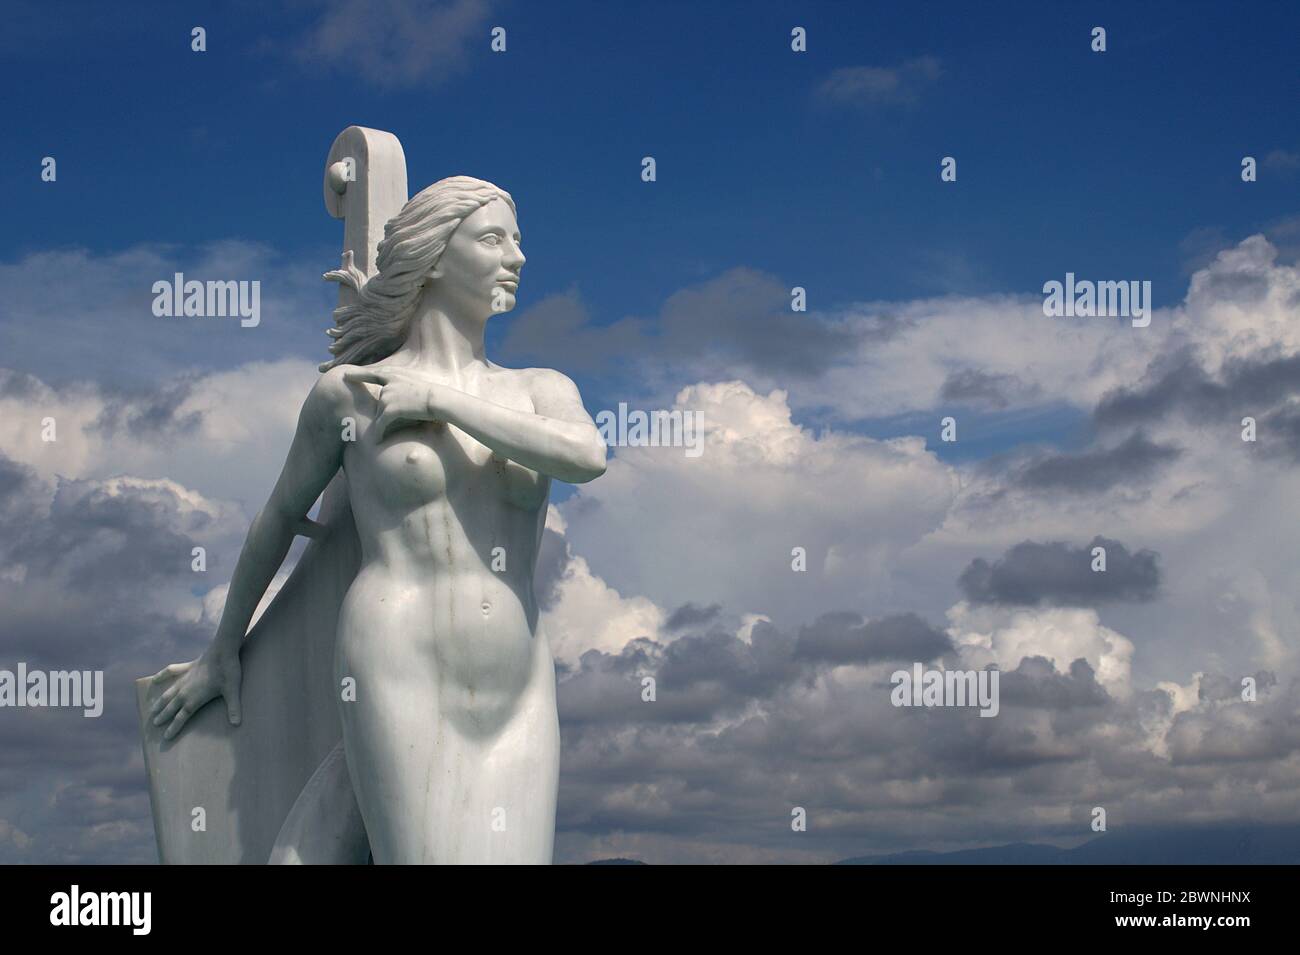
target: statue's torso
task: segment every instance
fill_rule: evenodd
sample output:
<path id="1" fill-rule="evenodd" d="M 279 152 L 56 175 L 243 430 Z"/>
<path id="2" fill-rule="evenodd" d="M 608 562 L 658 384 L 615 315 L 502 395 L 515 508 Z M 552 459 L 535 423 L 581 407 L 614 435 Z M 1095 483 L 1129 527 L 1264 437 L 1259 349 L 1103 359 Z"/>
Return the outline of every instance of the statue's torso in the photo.
<path id="1" fill-rule="evenodd" d="M 537 607 L 531 587 L 550 483 L 547 477 L 499 456 L 456 427 L 427 421 L 392 432 L 380 443 L 370 427 L 376 412 L 373 388 L 356 402 L 356 440 L 345 446 L 344 463 L 362 554 L 361 568 L 347 596 L 340 621 L 340 649 L 349 667 L 394 687 L 405 680 L 434 680 L 440 713 L 468 734 L 491 733 L 509 719 L 529 683 L 549 666 L 549 652 L 537 637 Z M 490 373 L 449 384 L 505 407 L 532 412 L 524 373 L 494 368 Z"/>

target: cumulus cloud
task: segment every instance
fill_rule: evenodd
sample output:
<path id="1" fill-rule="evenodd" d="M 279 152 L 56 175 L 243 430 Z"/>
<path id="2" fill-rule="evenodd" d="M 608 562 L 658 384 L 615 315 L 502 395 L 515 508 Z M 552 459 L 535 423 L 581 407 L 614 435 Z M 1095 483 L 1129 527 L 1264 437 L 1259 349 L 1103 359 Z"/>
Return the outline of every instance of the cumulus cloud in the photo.
<path id="1" fill-rule="evenodd" d="M 601 576 L 620 591 L 642 594 L 664 607 L 719 602 L 736 612 L 753 612 L 788 621 L 807 619 L 828 606 L 852 608 L 888 589 L 890 559 L 939 526 L 958 489 L 954 474 L 915 437 L 881 441 L 841 432 L 816 433 L 793 422 L 785 391 L 758 394 L 742 381 L 690 385 L 679 393 L 673 407 L 698 413 L 704 437 L 702 454 L 690 458 L 678 447 L 618 447 L 605 475 L 562 506 L 573 548 L 600 569 Z M 800 558 L 801 548 L 807 571 L 794 569 Z"/>
<path id="2" fill-rule="evenodd" d="M 1115 696 L 1128 697 L 1131 691 L 1131 665 L 1135 649 L 1131 640 L 1101 623 L 1097 612 L 1093 609 L 1052 607 L 1017 609 L 972 605 L 962 602 L 950 609 L 948 615 L 953 641 L 963 648 L 964 657 L 981 668 L 992 663 L 1003 669 L 1017 669 L 1027 658 L 1038 657 L 1051 661 L 1058 672 L 1067 673 L 1075 660 L 1084 660 L 1099 683 Z"/>
<path id="3" fill-rule="evenodd" d="M 94 478 L 121 475 L 170 479 L 219 499 L 242 501 L 254 514 L 271 489 L 283 463 L 302 402 L 318 375 L 311 361 L 289 359 L 273 362 L 252 361 L 229 370 L 164 378 L 153 388 L 128 393 L 91 381 L 52 386 L 37 377 L 0 368 L 0 446 L 8 456 L 43 475 Z"/>

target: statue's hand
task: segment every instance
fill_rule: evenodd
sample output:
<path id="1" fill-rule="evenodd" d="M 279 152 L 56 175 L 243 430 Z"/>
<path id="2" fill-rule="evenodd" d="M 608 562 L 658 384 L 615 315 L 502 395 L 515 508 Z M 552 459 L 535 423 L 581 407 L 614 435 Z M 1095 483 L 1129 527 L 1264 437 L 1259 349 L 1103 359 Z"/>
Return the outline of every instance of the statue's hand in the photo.
<path id="1" fill-rule="evenodd" d="M 343 377 L 349 383 L 372 383 L 380 386 L 378 399 L 379 413 L 372 426 L 378 429 L 379 441 L 384 440 L 390 432 L 414 422 L 433 421 L 436 417 L 432 404 L 434 389 L 430 382 L 408 369 L 383 367 L 375 369 L 363 368 L 346 372 Z"/>
<path id="2" fill-rule="evenodd" d="M 204 705 L 217 696 L 223 696 L 226 701 L 229 721 L 233 725 L 239 725 L 241 718 L 239 697 L 241 680 L 241 671 L 238 649 L 228 650 L 216 643 L 197 660 L 168 666 L 151 678 L 154 688 L 163 688 L 151 711 L 154 726 L 168 724 L 163 739 L 171 739 L 179 733 L 189 719 Z"/>

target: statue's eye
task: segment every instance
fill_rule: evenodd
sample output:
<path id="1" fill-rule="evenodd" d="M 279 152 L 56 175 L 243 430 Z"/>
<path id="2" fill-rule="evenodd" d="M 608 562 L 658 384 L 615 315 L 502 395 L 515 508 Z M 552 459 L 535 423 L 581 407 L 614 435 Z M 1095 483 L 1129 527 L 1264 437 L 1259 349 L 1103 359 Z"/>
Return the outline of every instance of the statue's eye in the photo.
<path id="1" fill-rule="evenodd" d="M 490 233 L 482 237 L 481 241 L 485 242 L 491 246 L 495 246 L 499 245 L 501 241 L 501 237 L 493 233 Z"/>

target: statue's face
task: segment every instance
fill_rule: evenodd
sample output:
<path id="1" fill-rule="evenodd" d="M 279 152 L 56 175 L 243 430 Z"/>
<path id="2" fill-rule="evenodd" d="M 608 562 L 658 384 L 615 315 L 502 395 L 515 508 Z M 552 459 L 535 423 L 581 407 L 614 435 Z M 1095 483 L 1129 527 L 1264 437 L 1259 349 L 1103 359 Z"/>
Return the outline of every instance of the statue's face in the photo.
<path id="1" fill-rule="evenodd" d="M 436 267 L 430 291 L 444 307 L 485 317 L 493 313 L 509 311 L 515 306 L 521 268 L 526 260 L 520 248 L 520 235 L 515 216 L 507 203 L 499 199 L 493 199 L 465 218 L 453 233 Z"/>

